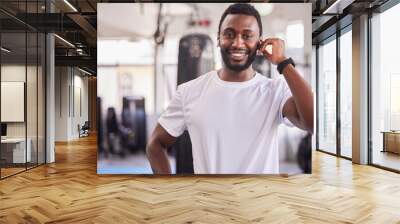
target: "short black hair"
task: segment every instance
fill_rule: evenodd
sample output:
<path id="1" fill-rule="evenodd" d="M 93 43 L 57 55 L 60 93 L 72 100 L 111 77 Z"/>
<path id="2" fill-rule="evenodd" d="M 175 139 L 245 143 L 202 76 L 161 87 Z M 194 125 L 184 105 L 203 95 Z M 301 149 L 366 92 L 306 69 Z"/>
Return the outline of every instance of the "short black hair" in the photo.
<path id="1" fill-rule="evenodd" d="M 257 20 L 260 33 L 260 37 L 262 34 L 262 24 L 260 15 L 258 11 L 251 4 L 245 3 L 237 3 L 229 6 L 224 12 L 221 17 L 218 28 L 218 36 L 219 36 L 222 23 L 227 15 L 230 14 L 242 14 L 252 16 L 254 16 L 256 19 Z"/>

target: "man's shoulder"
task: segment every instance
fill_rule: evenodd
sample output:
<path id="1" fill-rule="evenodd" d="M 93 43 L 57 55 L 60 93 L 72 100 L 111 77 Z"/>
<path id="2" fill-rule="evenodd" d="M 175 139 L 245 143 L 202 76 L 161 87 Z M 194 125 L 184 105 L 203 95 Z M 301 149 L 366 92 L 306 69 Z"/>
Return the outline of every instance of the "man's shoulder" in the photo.
<path id="1" fill-rule="evenodd" d="M 262 75 L 258 73 L 258 80 L 257 84 L 263 88 L 275 89 L 279 89 L 281 86 L 285 84 L 285 81 L 283 77 L 270 78 Z"/>
<path id="2" fill-rule="evenodd" d="M 182 89 L 182 91 L 185 91 L 187 89 L 198 88 L 204 86 L 207 82 L 209 80 L 212 78 L 216 71 L 214 70 L 209 72 L 208 72 L 202 75 L 201 75 L 195 79 L 189 81 L 181 84 L 177 87 L 180 89 Z"/>

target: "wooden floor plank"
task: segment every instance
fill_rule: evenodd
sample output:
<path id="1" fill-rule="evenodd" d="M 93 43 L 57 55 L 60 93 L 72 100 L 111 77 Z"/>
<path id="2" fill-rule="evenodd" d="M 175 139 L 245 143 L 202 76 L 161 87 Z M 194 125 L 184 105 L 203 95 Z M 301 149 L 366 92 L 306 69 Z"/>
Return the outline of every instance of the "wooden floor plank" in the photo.
<path id="1" fill-rule="evenodd" d="M 265 175 L 189 176 L 183 177 L 116 175 L 96 175 L 96 140 L 93 136 L 76 141 L 56 145 L 56 163 L 42 166 L 0 181 L 0 223 L 400 223 L 400 175 L 373 167 L 353 164 L 349 161 L 318 152 L 313 152 L 313 174 L 286 177 Z"/>

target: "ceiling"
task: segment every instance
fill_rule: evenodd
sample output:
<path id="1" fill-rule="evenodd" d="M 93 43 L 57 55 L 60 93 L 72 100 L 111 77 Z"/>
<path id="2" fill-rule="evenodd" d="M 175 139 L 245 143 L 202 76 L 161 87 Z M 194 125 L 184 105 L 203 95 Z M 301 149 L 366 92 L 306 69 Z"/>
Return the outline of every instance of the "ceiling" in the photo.
<path id="1" fill-rule="evenodd" d="M 145 38 L 148 39 L 152 38 L 157 28 L 157 16 L 160 4 L 155 3 L 151 4 L 143 4 L 143 6 L 136 4 L 98 4 L 98 22 L 97 37 L 103 39 L 112 39 L 137 40 Z M 210 25 L 202 29 L 210 34 L 216 35 L 218 28 L 218 24 L 223 11 L 231 4 L 227 3 L 170 3 L 165 5 L 161 8 L 166 12 L 161 22 L 167 21 L 168 25 L 167 36 L 181 36 L 193 27 L 189 26 L 191 20 L 208 20 Z M 300 20 L 305 21 L 310 21 L 305 30 L 311 32 L 311 16 L 301 12 L 312 8 L 300 3 L 294 4 L 276 4 L 255 4 L 259 11 L 264 10 L 261 16 L 264 29 L 264 35 L 268 36 L 284 31 L 287 23 Z"/>
<path id="2" fill-rule="evenodd" d="M 96 63 L 97 53 L 96 46 L 97 38 L 97 34 L 102 35 L 102 31 L 97 31 L 97 19 L 98 7 L 97 3 L 131 3 L 144 4 L 152 1 L 104 0 L 42 0 L 34 1 L 0 0 L 0 19 L 2 32 L 15 34 L 8 34 L 6 38 L 12 38 L 17 46 L 20 39 L 17 34 L 26 28 L 42 32 L 53 32 L 74 45 L 74 47 L 59 38 L 55 39 L 56 51 L 56 65 L 81 66 L 95 72 L 97 67 Z M 288 0 L 270 0 L 269 3 L 312 3 L 312 36 L 314 44 L 335 32 L 338 20 L 348 21 L 347 23 L 351 23 L 351 18 L 365 11 L 374 9 L 389 0 Z M 221 12 L 227 5 L 227 3 L 211 4 L 185 3 L 180 6 L 164 7 L 163 14 L 168 14 L 174 17 L 190 16 L 194 10 L 200 14 L 211 14 L 217 12 Z M 152 36 L 156 28 L 156 20 L 158 12 L 158 4 L 154 4 L 154 7 L 148 12 L 154 15 L 152 21 L 140 20 L 140 11 L 136 12 L 138 20 L 136 22 L 141 26 L 142 32 L 133 34 Z M 122 23 L 134 23 L 135 21 L 125 21 L 117 16 L 111 18 Z M 119 33 L 118 26 L 110 26 L 114 32 Z M 345 26 L 346 22 L 342 22 L 340 26 Z M 266 2 L 264 1 L 252 1 L 255 2 Z M 339 4 L 334 3 L 338 1 Z"/>

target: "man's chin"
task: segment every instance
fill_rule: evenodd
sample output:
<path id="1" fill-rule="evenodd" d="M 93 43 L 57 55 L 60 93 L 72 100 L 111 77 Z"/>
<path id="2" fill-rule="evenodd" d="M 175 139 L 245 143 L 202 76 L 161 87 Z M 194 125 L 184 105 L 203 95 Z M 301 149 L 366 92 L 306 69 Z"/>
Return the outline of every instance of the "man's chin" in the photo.
<path id="1" fill-rule="evenodd" d="M 227 67 L 227 68 L 233 71 L 236 71 L 239 72 L 247 69 L 251 66 L 247 66 L 244 64 L 230 64 L 225 66 Z"/>
<path id="2" fill-rule="evenodd" d="M 236 72 L 240 72 L 249 68 L 254 60 L 253 54 L 247 54 L 242 60 L 238 60 L 236 61 L 231 58 L 228 53 L 225 52 L 221 50 L 221 53 L 223 61 L 226 67 L 231 70 Z"/>

